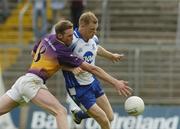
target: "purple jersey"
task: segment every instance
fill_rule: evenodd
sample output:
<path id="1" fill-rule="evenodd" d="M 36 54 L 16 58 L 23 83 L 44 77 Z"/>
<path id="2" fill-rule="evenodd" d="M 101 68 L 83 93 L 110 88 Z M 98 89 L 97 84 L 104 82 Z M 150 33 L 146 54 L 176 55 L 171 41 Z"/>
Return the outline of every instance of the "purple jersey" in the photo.
<path id="1" fill-rule="evenodd" d="M 72 67 L 78 67 L 84 61 L 74 55 L 73 55 L 72 51 L 62 43 L 56 38 L 56 35 L 50 35 L 46 36 L 40 41 L 36 43 L 33 50 L 35 53 L 35 55 L 31 66 L 29 70 L 28 71 L 29 73 L 33 73 L 40 77 L 45 81 L 61 68 L 61 65 L 64 65 Z"/>

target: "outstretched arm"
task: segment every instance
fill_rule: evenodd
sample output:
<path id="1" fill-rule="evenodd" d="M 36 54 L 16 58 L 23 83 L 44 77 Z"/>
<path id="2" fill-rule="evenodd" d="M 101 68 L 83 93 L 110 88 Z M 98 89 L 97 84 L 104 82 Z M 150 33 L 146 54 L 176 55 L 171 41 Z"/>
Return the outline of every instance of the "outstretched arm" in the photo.
<path id="1" fill-rule="evenodd" d="M 101 46 L 100 45 L 98 46 L 97 55 L 98 55 L 102 57 L 106 58 L 112 61 L 113 62 L 117 62 L 123 59 L 124 59 L 124 54 L 113 53 L 107 50 Z"/>
<path id="2" fill-rule="evenodd" d="M 97 66 L 93 66 L 93 65 L 86 63 L 88 62 L 84 62 L 80 65 L 80 69 L 81 67 L 82 69 L 87 71 L 95 75 L 104 81 L 110 84 L 114 87 L 116 88 L 117 92 L 121 95 L 122 95 L 126 96 L 131 95 L 132 89 L 128 86 L 128 82 L 122 80 L 118 80 L 113 77 L 104 71 L 104 70 Z"/>

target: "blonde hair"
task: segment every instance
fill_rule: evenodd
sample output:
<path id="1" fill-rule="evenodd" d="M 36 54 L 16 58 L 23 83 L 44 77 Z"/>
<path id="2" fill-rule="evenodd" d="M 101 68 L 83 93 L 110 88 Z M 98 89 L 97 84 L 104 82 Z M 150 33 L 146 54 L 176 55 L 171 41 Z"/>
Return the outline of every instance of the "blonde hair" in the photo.
<path id="1" fill-rule="evenodd" d="M 56 34 L 64 34 L 64 32 L 68 29 L 72 29 L 73 28 L 73 24 L 68 20 L 62 20 L 58 22 L 55 26 L 55 30 Z"/>
<path id="2" fill-rule="evenodd" d="M 94 13 L 93 13 L 90 11 L 84 13 L 80 16 L 79 21 L 79 25 L 85 24 L 83 25 L 89 25 L 91 23 L 97 24 L 98 22 L 98 20 Z"/>

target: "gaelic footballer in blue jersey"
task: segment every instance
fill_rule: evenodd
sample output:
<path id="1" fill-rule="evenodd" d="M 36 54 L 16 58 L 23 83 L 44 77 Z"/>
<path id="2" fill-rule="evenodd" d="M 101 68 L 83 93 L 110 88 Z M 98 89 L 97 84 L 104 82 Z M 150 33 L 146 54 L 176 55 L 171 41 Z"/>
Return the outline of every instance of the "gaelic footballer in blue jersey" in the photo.
<path id="1" fill-rule="evenodd" d="M 110 129 L 110 123 L 113 119 L 113 111 L 109 102 L 102 88 L 100 83 L 94 75 L 89 72 L 84 72 L 80 74 L 76 75 L 75 76 L 72 72 L 64 71 L 63 70 L 64 79 L 65 77 L 66 87 L 68 92 L 71 97 L 74 101 L 83 111 L 79 111 L 75 110 L 72 111 L 74 119 L 74 121 L 78 124 L 80 123 L 82 119 L 88 118 L 90 116 L 94 118 L 100 125 L 102 129 Z M 98 26 L 98 21 L 95 15 L 91 12 L 86 12 L 81 15 L 81 16 L 79 20 L 79 28 L 75 29 L 74 31 L 72 44 L 68 47 L 73 51 L 73 54 L 84 60 L 89 64 L 95 66 L 95 61 L 96 55 L 100 55 L 101 56 L 109 59 L 113 61 L 119 61 L 122 57 L 121 55 L 112 53 L 108 51 L 99 45 L 99 41 L 96 35 L 95 36 Z M 124 83 L 124 84 L 125 85 L 120 88 L 124 88 L 127 90 L 123 90 L 117 89 L 118 93 L 126 96 L 131 94 L 131 88 L 128 87 L 126 82 L 122 80 L 120 81 Z M 115 88 L 117 88 L 116 85 Z"/>

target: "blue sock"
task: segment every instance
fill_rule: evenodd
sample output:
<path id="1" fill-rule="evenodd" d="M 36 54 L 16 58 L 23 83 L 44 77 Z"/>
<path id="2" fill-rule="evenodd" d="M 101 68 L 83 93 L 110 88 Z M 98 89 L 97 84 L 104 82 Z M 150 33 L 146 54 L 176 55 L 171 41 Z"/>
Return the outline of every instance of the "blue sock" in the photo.
<path id="1" fill-rule="evenodd" d="M 76 114 L 78 118 L 83 119 L 90 118 L 90 117 L 87 113 L 80 110 L 80 112 L 79 110 Z"/>

